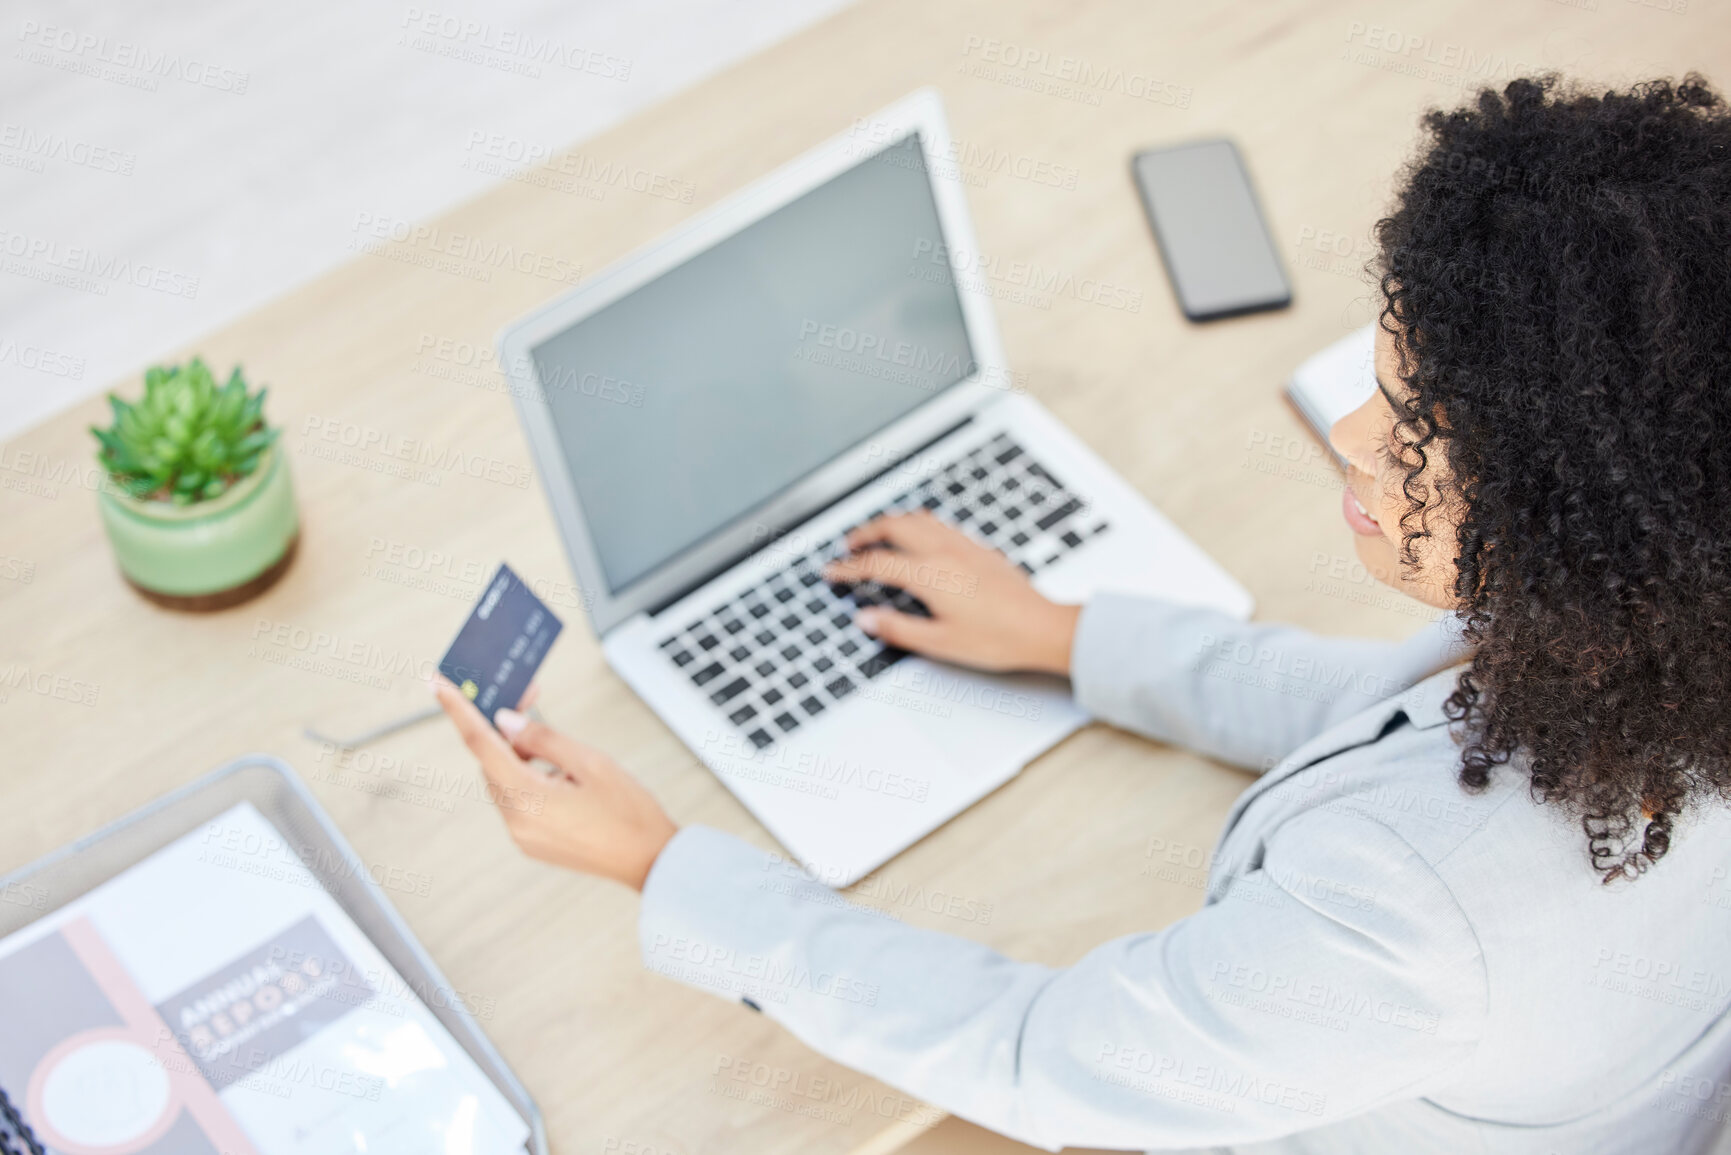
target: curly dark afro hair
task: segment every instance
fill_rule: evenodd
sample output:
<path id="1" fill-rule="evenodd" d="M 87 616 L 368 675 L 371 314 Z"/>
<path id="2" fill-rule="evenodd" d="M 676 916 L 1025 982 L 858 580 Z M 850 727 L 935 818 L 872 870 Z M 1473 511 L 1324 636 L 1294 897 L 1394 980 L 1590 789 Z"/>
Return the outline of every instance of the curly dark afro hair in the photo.
<path id="1" fill-rule="evenodd" d="M 1667 853 L 1677 821 L 1692 807 L 1731 800 L 1731 118 L 1722 99 L 1695 74 L 1596 95 L 1546 76 L 1479 92 L 1468 106 L 1424 116 L 1425 144 L 1408 170 L 1393 213 L 1377 225 L 1383 325 L 1394 337 L 1406 389 L 1394 434 L 1411 506 L 1402 520 L 1404 563 L 1414 565 L 1428 510 L 1446 502 L 1458 511 L 1456 605 L 1477 652 L 1447 706 L 1463 733 L 1462 785 L 1481 790 L 1499 765 L 1527 774 L 1535 796 L 1580 817 L 1593 865 L 1607 881 L 1639 875 Z M 1419 476 L 1438 451 L 1446 468 Z"/>

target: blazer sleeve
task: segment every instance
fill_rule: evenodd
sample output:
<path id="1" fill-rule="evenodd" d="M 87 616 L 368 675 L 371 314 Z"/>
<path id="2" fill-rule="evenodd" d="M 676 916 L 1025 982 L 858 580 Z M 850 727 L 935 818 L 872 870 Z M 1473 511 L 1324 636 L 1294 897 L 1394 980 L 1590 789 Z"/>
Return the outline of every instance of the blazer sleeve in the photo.
<path id="1" fill-rule="evenodd" d="M 1214 610 L 1124 595 L 1100 594 L 1088 602 L 1081 615 L 1072 649 L 1072 686 L 1077 702 L 1097 718 L 1161 741 L 1190 748 L 1226 763 L 1264 772 L 1309 739 L 1380 701 L 1398 694 L 1430 674 L 1459 662 L 1464 654 L 1458 620 L 1449 614 L 1401 643 L 1321 636 L 1287 625 L 1245 622 Z"/>
<path id="2" fill-rule="evenodd" d="M 1393 830 L 1357 814 L 1312 811 L 1293 819 L 1268 842 L 1263 866 L 1201 912 L 1161 930 L 1108 942 L 1065 969 L 1016 961 L 964 938 L 911 927 L 848 902 L 763 852 L 709 828 L 687 827 L 664 850 L 645 884 L 639 942 L 648 968 L 719 994 L 747 1001 L 820 1052 L 953 1114 L 1049 1151 L 1065 1145 L 1135 1149 L 1228 1144 L 1274 1138 L 1414 1096 L 1472 1054 L 1486 1010 L 1484 969 L 1475 934 L 1440 878 Z"/>

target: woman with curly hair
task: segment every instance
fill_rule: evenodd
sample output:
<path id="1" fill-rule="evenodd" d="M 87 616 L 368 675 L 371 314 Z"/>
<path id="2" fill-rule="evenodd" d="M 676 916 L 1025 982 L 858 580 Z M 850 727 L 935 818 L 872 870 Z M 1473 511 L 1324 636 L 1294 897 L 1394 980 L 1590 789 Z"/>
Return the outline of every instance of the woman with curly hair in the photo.
<path id="1" fill-rule="evenodd" d="M 897 646 L 982 668 L 1066 673 L 1080 702 L 1103 720 L 1265 772 L 1228 815 L 1201 911 L 1170 926 L 1104 944 L 1062 970 L 1014 961 L 963 939 L 915 929 L 848 906 L 813 881 L 765 889 L 766 855 L 712 829 L 676 829 L 646 792 L 605 756 L 507 711 L 497 716 L 503 739 L 449 686 L 439 695 L 492 780 L 549 792 L 543 812 L 505 815 L 529 853 L 639 887 L 645 962 L 711 990 L 735 992 L 819 1050 L 961 1116 L 1035 1144 L 1248 1152 L 1630 1153 L 1709 1151 L 1731 1111 L 1731 340 L 1731 113 L 1700 78 L 1598 94 L 1528 79 L 1424 119 L 1426 139 L 1379 234 L 1378 392 L 1332 431 L 1348 469 L 1342 512 L 1366 567 L 1448 615 L 1403 645 L 1332 639 L 1186 607 L 1105 594 L 1080 607 L 1049 603 L 1002 557 L 926 516 L 884 518 L 855 531 L 832 579 L 892 578 L 913 560 L 975 575 L 973 596 L 922 590 L 931 619 L 864 609 L 861 625 Z M 545 756 L 568 772 L 549 788 L 521 759 Z M 1346 693 L 1315 695 L 1316 670 Z"/>

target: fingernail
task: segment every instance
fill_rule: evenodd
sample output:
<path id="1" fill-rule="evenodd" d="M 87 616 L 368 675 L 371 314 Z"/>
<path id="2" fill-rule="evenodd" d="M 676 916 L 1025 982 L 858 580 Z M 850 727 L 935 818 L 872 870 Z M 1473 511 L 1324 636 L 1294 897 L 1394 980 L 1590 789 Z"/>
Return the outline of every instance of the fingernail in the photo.
<path id="1" fill-rule="evenodd" d="M 855 624 L 864 632 L 875 635 L 879 622 L 879 610 L 868 608 L 859 611 L 855 616 Z"/>
<path id="2" fill-rule="evenodd" d="M 501 733 L 509 740 L 514 740 L 522 731 L 528 722 L 528 717 L 512 709 L 502 708 L 495 712 L 494 719 L 495 724 Z"/>

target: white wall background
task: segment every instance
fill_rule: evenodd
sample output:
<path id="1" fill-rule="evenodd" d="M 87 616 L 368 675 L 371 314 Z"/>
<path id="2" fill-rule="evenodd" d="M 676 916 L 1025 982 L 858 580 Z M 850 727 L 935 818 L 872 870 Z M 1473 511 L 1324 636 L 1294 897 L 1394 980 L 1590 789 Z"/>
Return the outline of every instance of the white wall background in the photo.
<path id="1" fill-rule="evenodd" d="M 841 8 L 848 0 L 303 0 L 287 5 L 265 0 L 7 3 L 0 13 L 0 440 L 83 397 L 112 387 L 158 357 L 346 259 L 356 204 L 411 221 L 431 217 L 500 179 L 465 166 L 472 131 L 563 147 L 578 143 L 645 107 Z"/>

